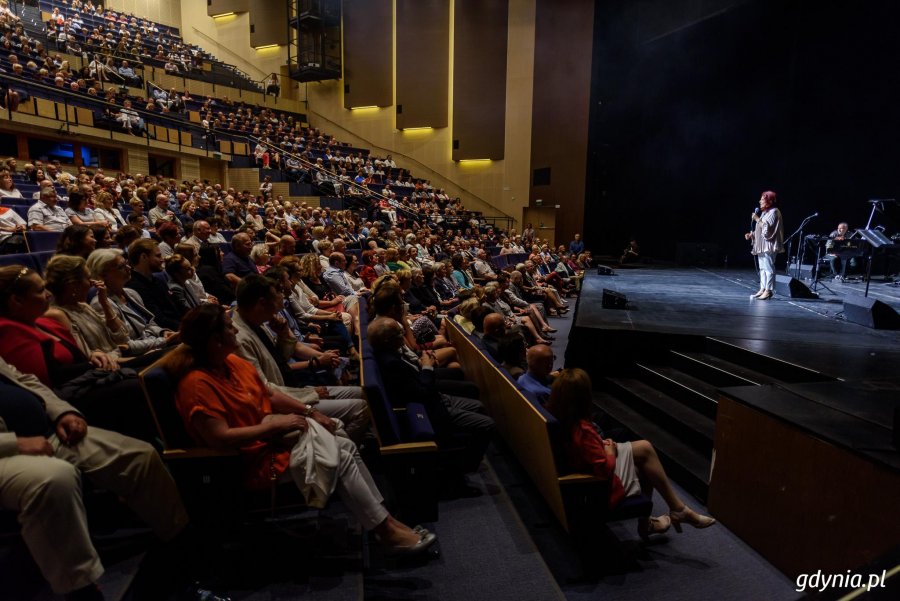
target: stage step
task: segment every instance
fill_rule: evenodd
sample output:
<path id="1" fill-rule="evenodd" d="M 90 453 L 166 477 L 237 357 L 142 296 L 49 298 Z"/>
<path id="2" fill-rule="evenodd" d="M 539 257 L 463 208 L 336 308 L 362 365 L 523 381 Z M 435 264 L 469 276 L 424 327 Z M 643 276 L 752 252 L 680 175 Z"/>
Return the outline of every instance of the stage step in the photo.
<path id="1" fill-rule="evenodd" d="M 770 384 L 781 383 L 777 379 L 709 354 L 701 352 L 671 350 L 671 359 L 674 366 L 719 388 L 733 386 Z"/>
<path id="2" fill-rule="evenodd" d="M 669 476 L 689 492 L 705 503 L 708 492 L 711 454 L 701 452 L 684 442 L 680 437 L 648 419 L 617 396 L 600 391 L 594 391 L 593 396 L 594 405 L 632 434 L 635 439 L 646 439 L 653 444 Z"/>
<path id="3" fill-rule="evenodd" d="M 706 337 L 706 352 L 712 355 L 775 379 L 784 383 L 793 383 L 827 381 L 835 381 L 835 379 L 820 372 L 806 368 L 796 364 L 765 355 L 724 340 Z"/>
<path id="4" fill-rule="evenodd" d="M 680 440 L 708 456 L 711 456 L 714 436 L 714 419 L 702 414 L 648 383 L 644 379 L 620 378 L 607 378 L 611 392 L 617 397 L 628 401 L 629 407 L 643 416 L 644 420 L 653 422 Z"/>
<path id="5" fill-rule="evenodd" d="M 642 381 L 667 394 L 693 410 L 715 421 L 717 406 L 717 386 L 674 367 L 644 364 L 639 362 L 635 365 L 638 369 L 638 376 Z"/>

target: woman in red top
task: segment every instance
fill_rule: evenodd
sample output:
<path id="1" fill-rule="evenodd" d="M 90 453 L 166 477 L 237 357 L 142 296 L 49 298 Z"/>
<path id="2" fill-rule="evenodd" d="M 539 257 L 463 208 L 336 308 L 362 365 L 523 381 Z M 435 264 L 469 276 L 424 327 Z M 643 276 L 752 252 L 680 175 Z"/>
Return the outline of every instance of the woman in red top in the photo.
<path id="1" fill-rule="evenodd" d="M 238 347 L 236 331 L 226 310 L 218 305 L 205 304 L 189 311 L 182 321 L 180 333 L 184 344 L 163 359 L 166 369 L 179 381 L 176 404 L 188 430 L 195 440 L 212 448 L 239 449 L 246 459 L 245 479 L 250 488 L 270 487 L 274 481 L 283 480 L 287 473 L 298 478 L 297 485 L 302 488 L 311 480 L 308 471 L 303 479 L 297 476 L 297 466 L 291 466 L 291 447 L 285 444 L 284 435 L 306 432 L 312 419 L 333 434 L 337 423 L 318 411 L 276 390 L 267 389 L 253 365 L 234 354 Z M 338 494 L 364 528 L 373 530 L 377 539 L 393 553 L 412 554 L 423 552 L 437 539 L 435 535 L 420 527 L 413 529 L 393 518 L 381 504 L 383 499 L 359 455 L 353 442 L 343 436 L 334 436 L 340 454 L 333 474 Z"/>
<path id="2" fill-rule="evenodd" d="M 642 493 L 648 496 L 656 489 L 669 507 L 668 515 L 646 518 L 639 521 L 638 534 L 645 539 L 651 534 L 665 533 L 672 524 L 679 533 L 684 522 L 700 529 L 714 525 L 715 519 L 698 514 L 685 505 L 671 485 L 652 444 L 645 440 L 619 443 L 601 437 L 591 422 L 592 386 L 590 378 L 583 369 L 564 369 L 554 382 L 546 408 L 559 420 L 564 430 L 571 434 L 567 444 L 570 466 L 575 472 L 590 473 L 599 478 L 611 482 L 609 507 L 613 508 L 624 498 Z"/>
<path id="3" fill-rule="evenodd" d="M 46 386 L 57 387 L 93 367 L 112 369 L 117 367 L 116 360 L 105 353 L 97 351 L 86 357 L 80 350 L 70 330 L 58 321 L 43 316 L 49 307 L 50 295 L 38 273 L 20 265 L 13 265 L 0 268 L 0 355 L 22 372 L 36 375 Z"/>
<path id="4" fill-rule="evenodd" d="M 372 250 L 365 250 L 362 254 L 362 266 L 357 270 L 358 275 L 363 281 L 366 288 L 371 289 L 374 282 L 378 277 L 378 274 L 374 268 L 376 261 L 376 253 Z"/>
<path id="5" fill-rule="evenodd" d="M 147 405 L 142 396 L 138 379 L 121 374 L 116 358 L 101 351 L 92 351 L 88 357 L 81 351 L 71 330 L 57 320 L 43 316 L 49 307 L 50 295 L 43 280 L 38 273 L 19 265 L 0 267 L 0 356 L 23 373 L 33 374 L 47 386 L 57 389 L 58 393 L 83 413 L 90 423 L 147 441 L 153 441 L 157 433 Z M 96 367 L 111 373 L 107 379 L 102 372 L 97 379 L 108 380 L 102 383 L 86 382 L 78 379 Z"/>

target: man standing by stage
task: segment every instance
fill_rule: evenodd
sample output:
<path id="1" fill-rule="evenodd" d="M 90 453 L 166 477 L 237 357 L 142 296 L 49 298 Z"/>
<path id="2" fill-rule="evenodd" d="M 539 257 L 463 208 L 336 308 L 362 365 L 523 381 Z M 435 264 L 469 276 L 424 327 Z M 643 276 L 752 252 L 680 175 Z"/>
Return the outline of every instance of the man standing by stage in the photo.
<path id="1" fill-rule="evenodd" d="M 784 251 L 783 241 L 784 235 L 784 228 L 782 216 L 777 206 L 777 197 L 773 191 L 766 191 L 761 196 L 759 203 L 759 210 L 751 216 L 755 224 L 754 231 L 745 234 L 745 239 L 752 240 L 752 254 L 756 255 L 759 263 L 760 289 L 756 294 L 751 295 L 751 299 L 768 300 L 773 296 L 775 280 L 775 259 L 777 254 Z"/>

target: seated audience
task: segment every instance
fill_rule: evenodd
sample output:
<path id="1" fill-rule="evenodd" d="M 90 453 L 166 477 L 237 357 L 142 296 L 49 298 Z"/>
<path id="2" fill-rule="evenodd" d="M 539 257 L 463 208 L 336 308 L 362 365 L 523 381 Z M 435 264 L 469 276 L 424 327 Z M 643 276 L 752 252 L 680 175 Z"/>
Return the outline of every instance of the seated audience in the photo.
<path id="1" fill-rule="evenodd" d="M 241 279 L 249 275 L 255 275 L 259 274 L 257 267 L 250 256 L 253 248 L 253 241 L 249 235 L 245 233 L 235 234 L 231 242 L 231 252 L 225 256 L 222 266 L 223 273 L 228 280 L 233 286 L 237 286 Z"/>
<path id="2" fill-rule="evenodd" d="M 282 318 L 276 315 L 284 308 L 284 298 L 280 288 L 272 281 L 258 274 L 245 277 L 240 283 L 237 292 L 237 309 L 232 320 L 237 331 L 239 354 L 256 368 L 266 385 L 307 402 L 318 400 L 319 408 L 328 415 L 342 420 L 349 435 L 356 440 L 360 439 L 368 427 L 368 413 L 360 387 L 323 385 L 319 381 L 318 371 L 330 372 L 342 362 L 335 350 L 322 352 L 297 341 Z"/>
<path id="3" fill-rule="evenodd" d="M 194 268 L 191 261 L 185 257 L 177 253 L 170 256 L 166 262 L 165 271 L 168 276 L 168 287 L 172 295 L 173 301 L 178 308 L 186 313 L 190 310 L 202 304 L 200 300 L 195 295 L 188 283 L 195 276 Z"/>
<path id="4" fill-rule="evenodd" d="M 410 555 L 424 552 L 436 539 L 435 535 L 420 527 L 413 529 L 394 519 L 382 505 L 383 500 L 354 444 L 337 430 L 338 423 L 317 409 L 265 384 L 254 367 L 236 354 L 240 348 L 236 330 L 224 308 L 214 305 L 204 305 L 192 310 L 185 318 L 181 333 L 185 345 L 167 358 L 166 365 L 178 379 L 177 405 L 188 431 L 200 443 L 214 448 L 239 450 L 246 457 L 244 478 L 249 488 L 265 488 L 272 485 L 272 479 L 290 475 L 303 493 L 308 503 L 315 507 L 323 507 L 335 490 L 363 528 L 374 531 L 377 540 L 393 553 Z M 299 432 L 303 441 L 308 430 L 312 430 L 321 445 L 333 454 L 336 464 L 329 469 L 316 460 L 315 472 L 311 473 L 306 457 L 283 442 L 284 437 Z"/>
<path id="5" fill-rule="evenodd" d="M 0 206 L 0 253 L 5 254 L 9 254 L 27 252 L 27 246 L 25 240 L 24 233 L 27 228 L 27 223 L 16 211 L 8 207 L 4 207 Z"/>
<path id="6" fill-rule="evenodd" d="M 368 339 L 373 349 L 389 399 L 396 407 L 414 401 L 423 403 L 440 442 L 448 443 L 456 434 L 465 434 L 471 439 L 466 445 L 465 457 L 461 466 L 464 471 L 474 471 L 480 463 L 494 429 L 494 421 L 485 414 L 484 406 L 477 399 L 445 394 L 439 390 L 435 371 L 436 359 L 433 353 L 426 351 L 419 357 L 405 351 L 404 328 L 397 320 L 387 317 L 378 317 L 368 327 Z"/>
<path id="7" fill-rule="evenodd" d="M 128 250 L 128 259 L 131 266 L 131 276 L 124 286 L 131 289 L 139 295 L 147 309 L 155 316 L 157 324 L 168 330 L 177 331 L 183 311 L 172 301 L 172 295 L 164 281 L 154 275 L 162 273 L 162 254 L 155 240 L 142 239 L 132 243 Z"/>
<path id="8" fill-rule="evenodd" d="M 86 259 L 96 247 L 97 242 L 93 230 L 85 224 L 69 225 L 63 232 L 58 241 L 56 250 L 57 254 L 77 256 Z"/>
<path id="9" fill-rule="evenodd" d="M 218 246 L 207 244 L 198 247 L 191 244 L 197 250 L 198 262 L 196 269 L 197 275 L 206 293 L 215 297 L 222 304 L 229 305 L 235 301 L 234 287 L 224 274 L 222 267 L 223 254 Z"/>
<path id="10" fill-rule="evenodd" d="M 28 225 L 30 229 L 41 231 L 54 231 L 61 232 L 72 223 L 69 218 L 61 207 L 57 206 L 57 192 L 51 185 L 41 187 L 38 201 L 28 209 Z"/>
<path id="11" fill-rule="evenodd" d="M 86 264 L 91 278 L 95 281 L 103 282 L 110 305 L 121 323 L 127 338 L 123 336 L 116 337 L 122 355 L 132 357 L 163 348 L 178 342 L 174 332 L 157 325 L 154 315 L 144 305 L 139 294 L 134 290 L 124 286 L 131 276 L 131 270 L 125 255 L 120 250 L 100 249 L 91 253 Z M 98 293 L 91 301 L 91 307 L 100 312 L 104 311 L 102 295 Z M 148 360 L 144 359 L 141 363 L 146 364 Z"/>
<path id="12" fill-rule="evenodd" d="M 87 306 L 77 302 L 75 298 L 85 298 L 90 285 L 82 259 L 75 257 L 55 257 L 63 262 L 48 266 L 49 287 L 36 272 L 17 265 L 0 268 L 0 356 L 22 372 L 33 374 L 44 384 L 57 390 L 62 397 L 76 405 L 92 422 L 151 441 L 155 436 L 151 415 L 141 395 L 138 379 L 119 372 L 118 354 L 88 346 L 88 340 L 93 341 L 95 335 L 72 332 L 71 323 L 81 324 L 101 339 L 104 319 Z M 74 316 L 74 322 L 61 310 L 50 311 L 50 295 L 64 295 L 77 305 L 69 313 Z M 70 280 L 70 271 L 60 267 L 79 263 L 83 266 L 78 280 Z M 89 372 L 95 376 L 88 381 L 84 379 Z"/>
<path id="13" fill-rule="evenodd" d="M 559 421 L 567 436 L 565 443 L 568 452 L 569 466 L 575 472 L 590 473 L 610 483 L 609 508 L 613 508 L 626 497 L 641 494 L 649 495 L 656 489 L 670 509 L 668 515 L 640 519 L 638 525 L 639 535 L 646 540 L 650 535 L 665 533 L 672 525 L 680 534 L 683 523 L 698 528 L 706 528 L 716 523 L 714 519 L 697 513 L 687 507 L 670 483 L 652 444 L 645 440 L 618 443 L 601 437 L 591 420 L 592 400 L 592 385 L 589 375 L 579 368 L 563 370 L 553 384 L 546 407 Z"/>
<path id="14" fill-rule="evenodd" d="M 156 451 L 148 444 L 89 424 L 83 414 L 30 374 L 23 373 L 0 358 L 0 509 L 15 511 L 21 526 L 20 533 L 32 557 L 55 593 L 72 600 L 103 600 L 103 595 L 96 584 L 105 571 L 92 541 L 82 500 L 82 478 L 119 496 L 140 519 L 149 525 L 157 537 L 170 543 L 164 552 L 168 554 L 185 547 L 188 517 L 175 484 Z M 0 286 L 10 283 L 0 274 Z"/>
<path id="15" fill-rule="evenodd" d="M 553 379 L 560 373 L 552 368 L 556 358 L 551 347 L 547 345 L 539 344 L 528 349 L 526 355 L 527 371 L 518 378 L 517 382 L 525 390 L 534 394 L 538 401 L 545 405 L 549 397 Z"/>

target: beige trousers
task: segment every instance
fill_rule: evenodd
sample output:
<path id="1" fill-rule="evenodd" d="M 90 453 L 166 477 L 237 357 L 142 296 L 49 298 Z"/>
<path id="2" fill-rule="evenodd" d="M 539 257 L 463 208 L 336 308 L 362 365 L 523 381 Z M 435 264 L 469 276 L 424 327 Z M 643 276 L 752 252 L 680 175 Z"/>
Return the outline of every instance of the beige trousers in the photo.
<path id="1" fill-rule="evenodd" d="M 55 457 L 18 455 L 0 459 L 0 507 L 16 511 L 22 528 L 21 534 L 33 557 L 55 593 L 63 594 L 95 582 L 104 571 L 90 539 L 80 488 L 82 474 L 97 486 L 115 493 L 164 540 L 171 540 L 186 526 L 188 519 L 175 484 L 155 450 L 144 442 L 109 431 L 90 427 L 84 440 L 73 447 L 66 447 L 54 436 L 49 439 L 55 451 Z"/>

